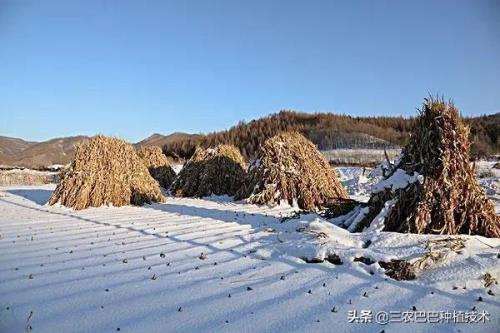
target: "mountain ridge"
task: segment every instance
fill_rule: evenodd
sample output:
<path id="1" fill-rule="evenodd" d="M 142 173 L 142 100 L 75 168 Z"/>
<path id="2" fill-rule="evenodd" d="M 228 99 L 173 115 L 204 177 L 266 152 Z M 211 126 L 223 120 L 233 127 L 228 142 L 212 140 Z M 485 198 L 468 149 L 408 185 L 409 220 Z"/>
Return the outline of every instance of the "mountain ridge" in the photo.
<path id="1" fill-rule="evenodd" d="M 80 142 L 89 139 L 89 136 L 81 135 L 74 135 L 76 136 L 60 137 L 38 142 L 32 141 L 27 141 L 23 139 L 14 137 L 0 136 L 0 165 L 5 166 L 11 166 L 38 169 L 42 169 L 55 164 L 67 164 L 72 160 L 76 146 Z M 161 147 L 176 140 L 184 139 L 190 136 L 197 136 L 193 134 L 179 132 L 175 132 L 167 135 L 156 133 L 138 142 L 133 144 L 137 148 L 149 145 L 155 145 Z"/>

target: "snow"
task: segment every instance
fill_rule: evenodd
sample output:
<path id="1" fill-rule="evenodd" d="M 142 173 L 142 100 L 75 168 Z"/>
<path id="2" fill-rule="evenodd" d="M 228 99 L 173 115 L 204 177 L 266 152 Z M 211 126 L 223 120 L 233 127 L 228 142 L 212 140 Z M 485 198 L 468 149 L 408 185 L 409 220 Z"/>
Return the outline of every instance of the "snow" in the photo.
<path id="1" fill-rule="evenodd" d="M 394 206 L 398 201 L 398 198 L 394 198 L 384 203 L 384 206 L 379 213 L 373 220 L 369 226 L 367 227 L 367 231 L 371 233 L 379 233 L 384 229 L 386 216 L 387 217 L 388 216 Z"/>
<path id="2" fill-rule="evenodd" d="M 347 165 L 379 163 L 386 161 L 386 152 L 389 159 L 394 159 L 401 153 L 401 149 L 397 149 L 337 149 L 327 150 L 322 151 L 323 155 L 330 161 L 336 164 L 340 164 Z"/>
<path id="3" fill-rule="evenodd" d="M 500 178 L 496 177 L 490 177 L 488 178 L 483 178 L 479 179 L 479 183 L 481 187 L 482 187 L 486 194 L 495 204 L 495 206 L 497 214 L 500 214 Z"/>
<path id="4" fill-rule="evenodd" d="M 475 167 L 475 171 L 477 175 L 481 177 L 482 175 L 487 174 L 491 174 L 492 177 L 500 178 L 500 169 L 494 167 L 499 161 L 484 160 L 480 160 L 475 162 L 474 161 Z"/>
<path id="5" fill-rule="evenodd" d="M 66 165 L 60 164 L 55 164 L 47 166 L 47 169 L 53 171 L 58 171 L 66 167 L 64 166 Z"/>
<path id="6" fill-rule="evenodd" d="M 346 215 L 347 219 L 342 223 L 346 226 L 347 226 L 349 231 L 352 232 L 356 230 L 358 225 L 369 212 L 369 208 L 365 207 L 361 208 L 362 207 L 358 206 L 347 216 Z"/>
<path id="7" fill-rule="evenodd" d="M 444 236 L 390 233 L 377 230 L 354 234 L 336 225 L 339 221 L 328 221 L 313 213 L 283 220 L 298 209 L 282 205 L 270 208 L 229 201 L 227 197 L 210 197 L 202 199 L 168 198 L 167 203 L 136 207 L 102 207 L 79 211 L 45 205 L 55 185 L 0 187 L 0 332 L 117 332 L 171 332 L 388 332 L 498 332 L 500 313 L 499 286 L 494 284 L 485 289 L 481 276 L 487 272 L 499 280 L 500 274 L 499 258 L 500 240 L 465 236 L 466 248 L 423 272 L 414 281 L 396 281 L 387 277 L 378 263 L 369 265 L 352 260 L 361 256 L 375 260 L 406 259 L 412 261 L 426 253 L 424 242 Z M 348 310 L 401 311 L 411 310 L 414 305 L 420 311 L 487 311 L 491 321 L 476 324 L 376 323 L 348 323 Z M 335 265 L 327 261 L 320 263 L 306 263 L 303 259 L 324 259 L 336 254 L 344 264 Z"/>
<path id="8" fill-rule="evenodd" d="M 366 201 L 370 193 L 373 186 L 378 183 L 382 176 L 371 176 L 371 170 L 366 168 L 356 167 L 337 167 L 336 170 L 339 176 L 341 182 L 353 199 L 360 201 Z"/>
<path id="9" fill-rule="evenodd" d="M 422 184 L 424 179 L 422 175 L 418 174 L 418 172 L 414 172 L 414 173 L 410 175 L 405 171 L 401 169 L 397 169 L 391 176 L 386 179 L 382 180 L 372 188 L 372 193 L 377 193 L 382 191 L 386 189 L 390 189 L 391 191 L 395 191 L 399 189 L 406 188 L 410 184 L 414 183 L 418 181 Z"/>
<path id="10" fill-rule="evenodd" d="M 250 163 L 249 167 L 249 171 L 259 168 L 261 164 L 261 160 L 262 159 L 258 158 L 256 159 Z"/>
<path id="11" fill-rule="evenodd" d="M 57 174 L 57 173 L 49 171 L 43 171 L 28 169 L 11 169 L 9 170 L 5 170 L 1 172 L 4 174 L 21 174 L 39 176 L 48 176 L 52 175 Z"/>
<path id="12" fill-rule="evenodd" d="M 179 163 L 173 163 L 171 166 L 175 173 L 178 174 L 182 169 L 184 165 L 185 164 Z"/>
<path id="13" fill-rule="evenodd" d="M 494 168 L 495 164 L 500 163 L 497 161 L 487 161 L 481 160 L 475 162 L 475 172 L 479 179 L 479 182 L 488 197 L 495 202 L 495 206 L 497 214 L 500 214 L 500 169 Z"/>

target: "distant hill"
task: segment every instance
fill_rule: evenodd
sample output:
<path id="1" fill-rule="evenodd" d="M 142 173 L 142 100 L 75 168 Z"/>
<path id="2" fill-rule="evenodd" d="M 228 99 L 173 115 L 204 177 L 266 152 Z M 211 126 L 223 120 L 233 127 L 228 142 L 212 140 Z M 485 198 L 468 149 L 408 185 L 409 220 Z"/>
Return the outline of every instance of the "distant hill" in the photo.
<path id="1" fill-rule="evenodd" d="M 15 138 L 0 136 L 0 165 L 21 167 L 37 169 L 45 168 L 50 165 L 57 164 L 66 164 L 70 162 L 74 156 L 75 148 L 78 143 L 89 138 L 86 136 L 78 136 L 57 138 L 42 142 L 30 142 Z M 183 133 L 174 133 L 169 135 L 155 134 L 135 144 L 136 147 L 151 145 L 162 147 L 166 144 L 170 144 L 178 140 L 185 140 L 191 137 L 195 137 L 199 136 Z"/>
<path id="2" fill-rule="evenodd" d="M 73 137 L 69 137 L 52 139 L 44 142 L 35 143 L 31 143 L 24 149 L 10 156 L 7 160 L 0 159 L 0 164 L 4 164 L 30 168 L 43 168 L 53 164 L 65 164 L 70 162 L 74 155 L 76 144 L 89 138 L 85 136 L 75 136 Z M 2 143 L 3 150 L 5 148 Z"/>
<path id="3" fill-rule="evenodd" d="M 35 144 L 35 142 L 26 141 L 22 139 L 2 136 L 0 136 L 0 161 L 7 161 L 11 159 L 24 150 Z"/>
<path id="4" fill-rule="evenodd" d="M 156 133 L 141 141 L 135 144 L 136 147 L 149 146 L 151 145 L 161 147 L 179 141 L 186 140 L 190 138 L 198 137 L 200 135 L 179 132 L 175 132 L 168 135 L 163 135 Z"/>

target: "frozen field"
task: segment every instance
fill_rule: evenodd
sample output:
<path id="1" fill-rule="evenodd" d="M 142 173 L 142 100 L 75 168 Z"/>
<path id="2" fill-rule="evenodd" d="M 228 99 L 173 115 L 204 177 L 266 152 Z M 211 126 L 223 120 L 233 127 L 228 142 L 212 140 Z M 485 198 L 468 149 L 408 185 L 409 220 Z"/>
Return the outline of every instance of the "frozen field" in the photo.
<path id="1" fill-rule="evenodd" d="M 288 207 L 269 208 L 231 202 L 228 198 L 182 199 L 168 198 L 167 203 L 141 207 L 106 207 L 75 211 L 61 207 L 44 206 L 55 185 L 0 187 L 0 332 L 253 332 L 468 332 L 500 332 L 500 287 L 494 282 L 486 288 L 483 276 L 487 273 L 498 280 L 500 276 L 500 240 L 463 236 L 466 248 L 448 253 L 446 259 L 431 266 L 412 281 L 396 281 L 386 276 L 377 262 L 395 258 L 415 260 L 424 254 L 426 241 L 447 238 L 442 236 L 425 236 L 380 232 L 352 234 L 312 214 L 282 221 L 295 209 Z M 429 321 L 434 311 L 465 316 L 475 323 L 460 323 L 448 318 L 449 323 L 392 322 L 384 325 L 376 322 L 376 314 L 381 311 L 419 314 Z M 355 168 L 340 168 L 342 180 L 353 196 L 366 199 L 374 180 Z M 498 198 L 498 177 L 482 180 L 492 198 Z M 372 322 L 349 322 L 356 310 L 358 317 L 361 310 L 371 310 Z M 319 261 L 336 254 L 341 262 L 306 263 L 303 259 Z M 372 264 L 353 260 L 361 257 L 373 260 Z"/>

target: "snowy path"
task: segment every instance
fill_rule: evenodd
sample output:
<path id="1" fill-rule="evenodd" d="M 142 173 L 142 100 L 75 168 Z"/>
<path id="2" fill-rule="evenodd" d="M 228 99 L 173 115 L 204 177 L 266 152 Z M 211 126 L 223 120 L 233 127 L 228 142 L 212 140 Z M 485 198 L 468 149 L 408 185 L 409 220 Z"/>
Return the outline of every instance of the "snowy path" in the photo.
<path id="1" fill-rule="evenodd" d="M 280 215 L 290 213 L 290 208 L 267 208 L 214 200 L 186 199 L 169 199 L 167 203 L 143 207 L 99 208 L 76 212 L 65 208 L 43 206 L 54 187 L 50 186 L 0 188 L 0 332 L 178 332 L 381 332 L 400 332 L 404 329 L 419 332 L 498 332 L 500 325 L 500 297 L 488 295 L 485 289 L 456 287 L 453 281 L 436 286 L 424 281 L 398 282 L 379 274 L 372 275 L 362 265 L 308 264 L 284 251 L 278 231 L 287 229 L 279 220 Z M 412 310 L 413 306 L 422 311 L 485 310 L 492 315 L 486 324 L 444 324 L 408 323 L 404 324 L 348 323 L 348 310 L 397 311 Z M 497 284 L 489 288 L 498 296 L 500 291 Z M 491 256 L 499 252 L 497 247 L 484 255 Z"/>

